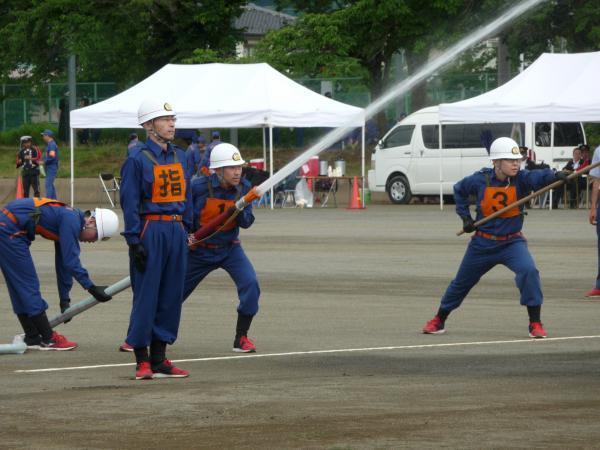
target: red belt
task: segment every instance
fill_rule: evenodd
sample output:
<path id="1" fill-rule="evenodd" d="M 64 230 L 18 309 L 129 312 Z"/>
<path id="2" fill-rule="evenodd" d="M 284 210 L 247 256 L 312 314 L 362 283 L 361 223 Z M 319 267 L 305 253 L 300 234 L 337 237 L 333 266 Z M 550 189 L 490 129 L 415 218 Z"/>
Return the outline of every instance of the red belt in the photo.
<path id="1" fill-rule="evenodd" d="M 511 239 L 515 237 L 519 237 L 523 236 L 522 232 L 518 232 L 506 235 L 497 236 L 480 231 L 476 231 L 476 235 L 487 239 L 499 241 L 503 241 Z"/>
<path id="2" fill-rule="evenodd" d="M 145 220 L 154 221 L 174 221 L 181 222 L 182 220 L 182 216 L 180 215 L 169 215 L 151 214 L 147 214 L 143 216 Z"/>
<path id="3" fill-rule="evenodd" d="M 3 208 L 2 211 L 2 213 L 8 217 L 13 223 L 18 224 L 18 221 L 16 217 L 12 212 L 5 208 Z"/>

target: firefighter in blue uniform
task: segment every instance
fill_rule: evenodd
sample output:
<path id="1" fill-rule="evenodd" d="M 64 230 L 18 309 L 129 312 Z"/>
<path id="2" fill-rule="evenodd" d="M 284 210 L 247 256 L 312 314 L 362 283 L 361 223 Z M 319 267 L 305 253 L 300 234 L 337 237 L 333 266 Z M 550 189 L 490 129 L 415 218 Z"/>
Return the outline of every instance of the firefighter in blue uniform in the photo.
<path id="1" fill-rule="evenodd" d="M 204 175 L 206 176 L 210 174 L 210 159 L 211 153 L 214 147 L 221 144 L 221 137 L 219 131 L 213 131 L 211 134 L 211 141 L 206 147 L 198 169 L 200 175 Z"/>
<path id="2" fill-rule="evenodd" d="M 45 185 L 47 198 L 57 199 L 56 189 L 55 191 L 54 183 L 59 167 L 59 150 L 57 145 L 52 131 L 46 128 L 41 134 L 43 139 L 46 144 L 46 153 L 44 162 L 44 166 L 46 175 Z"/>
<path id="3" fill-rule="evenodd" d="M 206 147 L 206 139 L 202 136 L 195 136 L 191 144 L 186 151 L 187 162 L 188 166 L 188 177 L 191 179 L 196 177 L 199 173 L 201 167 L 201 163 L 203 158 Z"/>
<path id="4" fill-rule="evenodd" d="M 529 336 L 533 338 L 543 338 L 547 336 L 541 321 L 541 307 L 543 300 L 539 273 L 527 246 L 527 242 L 521 231 L 523 223 L 523 208 L 515 207 L 496 218 L 476 228 L 473 223 L 480 220 L 526 196 L 531 192 L 559 179 L 564 180 L 569 174 L 548 169 L 529 171 L 520 169 L 521 154 L 517 143 L 509 138 L 503 137 L 495 140 L 490 147 L 490 158 L 493 163 L 493 168 L 485 168 L 459 181 L 454 187 L 454 193 L 457 214 L 462 218 L 464 232 L 476 232 L 470 242 L 455 279 L 451 282 L 442 298 L 439 309 L 435 317 L 426 323 L 422 331 L 426 334 L 442 334 L 445 330 L 445 322 L 450 312 L 459 307 L 471 289 L 480 279 L 486 273 L 498 264 L 504 265 L 514 272 L 516 284 L 520 292 L 520 303 L 527 307 L 529 318 Z M 475 196 L 476 200 L 477 217 L 474 222 L 469 209 L 469 196 Z"/>
<path id="5" fill-rule="evenodd" d="M 30 252 L 29 247 L 37 234 L 54 241 L 56 250 L 56 272 L 62 299 L 67 298 L 71 286 L 73 277 L 100 302 L 106 302 L 112 298 L 104 292 L 105 286 L 95 286 L 86 271 L 82 266 L 79 258 L 80 252 L 79 242 L 93 242 L 107 239 L 118 231 L 118 218 L 113 211 L 98 208 L 92 212 L 84 212 L 69 207 L 53 199 L 41 198 L 27 198 L 11 201 L 0 212 L 0 266 L 4 275 L 14 311 L 18 318 L 25 333 L 24 340 L 28 347 L 43 350 L 71 350 L 78 345 L 74 342 L 68 341 L 64 336 L 52 330 L 46 314 L 47 304 L 41 295 L 39 282 Z M 69 306 L 61 304 L 62 312 Z"/>
<path id="6" fill-rule="evenodd" d="M 231 277 L 236 284 L 239 300 L 237 325 L 232 351 L 248 353 L 257 351 L 255 345 L 247 336 L 253 317 L 257 314 L 260 290 L 256 274 L 239 241 L 239 228 L 248 228 L 254 223 L 254 217 L 251 204 L 245 208 L 230 223 L 226 223 L 218 232 L 204 241 L 196 244 L 194 249 L 190 251 L 184 289 L 184 299 L 188 297 L 203 279 L 211 272 L 219 268 L 224 269 Z M 211 176 L 196 178 L 192 184 L 192 196 L 194 207 L 194 229 L 200 227 L 226 210 L 233 207 L 236 201 L 250 191 L 252 185 L 241 174 L 244 162 L 238 149 L 231 144 L 221 143 L 212 148 L 210 159 L 210 169 L 214 172 Z"/>
<path id="7" fill-rule="evenodd" d="M 187 262 L 187 231 L 191 228 L 192 211 L 189 184 L 186 180 L 186 159 L 184 151 L 170 143 L 175 134 L 175 114 L 168 103 L 150 99 L 143 101 L 138 110 L 138 123 L 144 127 L 148 135 L 148 140 L 131 151 L 121 170 L 122 181 L 120 194 L 125 223 L 124 235 L 129 247 L 131 280 L 133 292 L 133 303 L 126 343 L 134 349 L 137 364 L 135 379 L 147 379 L 169 377 L 188 377 L 188 372 L 173 365 L 166 357 L 166 344 L 173 344 L 177 336 L 183 299 L 183 285 Z"/>

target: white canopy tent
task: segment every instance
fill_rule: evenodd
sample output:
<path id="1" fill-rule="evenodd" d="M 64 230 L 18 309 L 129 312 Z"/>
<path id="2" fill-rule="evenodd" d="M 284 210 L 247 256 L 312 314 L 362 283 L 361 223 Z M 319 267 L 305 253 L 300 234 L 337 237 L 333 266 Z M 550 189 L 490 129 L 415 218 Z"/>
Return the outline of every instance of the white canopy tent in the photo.
<path id="1" fill-rule="evenodd" d="M 572 54 L 556 54 L 544 53 L 524 71 L 500 87 L 476 97 L 451 104 L 440 104 L 439 109 L 440 123 L 465 122 L 600 122 L 600 90 L 598 82 L 598 73 L 600 73 L 600 52 Z"/>
<path id="2" fill-rule="evenodd" d="M 158 98 L 170 103 L 177 115 L 177 128 L 248 128 L 253 127 L 270 128 L 269 169 L 272 177 L 273 171 L 272 127 L 332 127 L 349 126 L 364 127 L 364 113 L 362 109 L 339 102 L 319 94 L 291 80 L 265 63 L 255 64 L 214 64 L 184 65 L 168 64 L 152 75 L 129 89 L 102 102 L 72 111 L 70 115 L 71 137 L 71 204 L 74 199 L 74 149 L 73 128 L 137 128 L 137 108 L 145 98 Z M 364 180 L 364 143 L 363 139 L 362 156 L 362 175 Z"/>
<path id="3" fill-rule="evenodd" d="M 526 122 L 551 122 L 550 146 L 554 148 L 554 122 L 600 122 L 600 90 L 597 77 L 600 72 L 600 51 L 590 53 L 564 54 L 544 53 L 524 71 L 500 87 L 476 97 L 455 103 L 439 105 L 439 124 L 452 123 L 474 123 L 497 122 L 509 123 Z M 440 198 L 441 200 L 442 164 L 440 160 Z M 442 148 L 440 125 L 440 149 Z"/>

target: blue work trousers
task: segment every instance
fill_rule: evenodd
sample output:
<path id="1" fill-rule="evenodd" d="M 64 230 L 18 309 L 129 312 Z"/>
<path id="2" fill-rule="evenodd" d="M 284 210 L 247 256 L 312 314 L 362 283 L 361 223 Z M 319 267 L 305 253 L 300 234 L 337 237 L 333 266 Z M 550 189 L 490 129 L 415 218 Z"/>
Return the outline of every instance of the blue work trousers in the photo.
<path id="1" fill-rule="evenodd" d="M 47 198 L 56 199 L 58 198 L 55 190 L 54 183 L 58 170 L 58 166 L 56 165 L 45 166 L 46 176 L 45 182 L 46 196 Z"/>
<path id="2" fill-rule="evenodd" d="M 73 277 L 68 269 L 64 265 L 62 253 L 59 242 L 55 242 L 55 267 L 58 290 L 60 300 L 65 300 L 70 299 L 70 292 L 72 288 L 73 284 Z"/>
<path id="3" fill-rule="evenodd" d="M 171 344 L 176 340 L 179 327 L 183 297 L 183 286 L 187 265 L 187 234 L 181 222 L 171 221 L 149 221 L 145 226 L 141 241 L 148 255 L 145 272 L 139 272 L 132 263 L 130 264 L 133 295 L 133 302 L 126 342 L 134 348 L 149 346 L 152 341 L 162 341 Z"/>
<path id="4" fill-rule="evenodd" d="M 543 298 L 539 273 L 528 249 L 526 240 L 520 236 L 504 241 L 495 241 L 474 235 L 470 242 L 455 278 L 450 284 L 441 300 L 441 308 L 447 311 L 451 311 L 459 307 L 469 292 L 478 282 L 483 275 L 499 264 L 504 265 L 515 273 L 515 281 L 520 293 L 520 304 L 527 306 L 536 306 L 542 304 Z"/>
<path id="5" fill-rule="evenodd" d="M 233 280 L 237 288 L 239 301 L 238 312 L 244 315 L 253 316 L 257 314 L 259 308 L 258 303 L 260 295 L 260 289 L 254 268 L 240 245 L 236 243 L 221 248 L 211 249 L 201 247 L 189 252 L 188 265 L 184 287 L 184 299 L 188 298 L 201 281 L 212 271 L 221 268 L 227 272 Z"/>
<path id="6" fill-rule="evenodd" d="M 36 316 L 46 311 L 48 305 L 41 295 L 39 281 L 29 249 L 30 242 L 13 222 L 0 212 L 0 266 L 6 282 L 14 313 L 18 315 L 24 314 L 30 317 Z"/>
<path id="7" fill-rule="evenodd" d="M 598 203 L 597 210 L 596 209 L 597 215 L 596 228 L 597 236 L 597 240 L 598 262 L 598 271 L 597 276 L 596 283 L 595 287 L 600 289 L 600 221 L 597 219 L 600 219 L 600 203 Z"/>

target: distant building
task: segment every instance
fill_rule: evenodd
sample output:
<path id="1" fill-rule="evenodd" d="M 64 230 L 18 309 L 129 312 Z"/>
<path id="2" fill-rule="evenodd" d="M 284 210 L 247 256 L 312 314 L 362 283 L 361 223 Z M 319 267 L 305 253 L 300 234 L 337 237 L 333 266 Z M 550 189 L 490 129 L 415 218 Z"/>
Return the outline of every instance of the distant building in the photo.
<path id="1" fill-rule="evenodd" d="M 244 12 L 235 21 L 235 28 L 239 30 L 243 30 L 244 41 L 237 44 L 236 49 L 236 53 L 238 57 L 252 56 L 255 45 L 270 31 L 279 29 L 291 23 L 296 19 L 294 16 L 259 6 L 253 3 L 248 3 L 244 8 Z"/>

